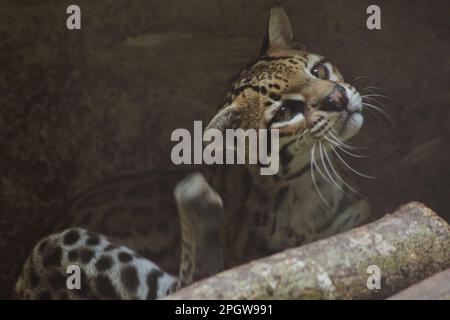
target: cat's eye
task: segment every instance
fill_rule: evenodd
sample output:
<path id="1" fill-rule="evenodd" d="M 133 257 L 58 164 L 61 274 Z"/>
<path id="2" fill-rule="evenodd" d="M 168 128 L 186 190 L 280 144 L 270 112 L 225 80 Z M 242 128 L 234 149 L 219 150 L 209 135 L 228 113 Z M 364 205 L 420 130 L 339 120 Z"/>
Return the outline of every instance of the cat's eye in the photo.
<path id="1" fill-rule="evenodd" d="M 311 73 L 313 76 L 319 79 L 326 80 L 329 78 L 329 72 L 327 68 L 324 64 L 325 63 L 321 62 L 317 64 L 312 68 Z"/>
<path id="2" fill-rule="evenodd" d="M 295 100 L 286 100 L 278 110 L 272 119 L 272 123 L 276 122 L 280 122 L 287 121 L 291 119 L 298 114 L 304 111 L 305 104 L 303 101 Z"/>

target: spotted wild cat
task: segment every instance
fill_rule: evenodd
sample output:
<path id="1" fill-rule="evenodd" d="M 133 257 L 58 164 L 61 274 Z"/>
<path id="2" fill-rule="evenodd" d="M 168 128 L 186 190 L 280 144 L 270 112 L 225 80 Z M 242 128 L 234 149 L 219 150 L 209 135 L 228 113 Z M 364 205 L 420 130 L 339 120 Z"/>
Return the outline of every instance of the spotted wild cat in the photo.
<path id="1" fill-rule="evenodd" d="M 181 286 L 247 261 L 347 230 L 366 221 L 369 214 L 367 202 L 355 194 L 339 175 L 333 163 L 344 160 L 339 152 L 348 152 L 346 141 L 356 134 L 363 124 L 362 99 L 356 89 L 346 82 L 336 68 L 322 56 L 308 52 L 294 42 L 291 26 L 283 9 L 278 7 L 271 10 L 267 33 L 260 56 L 241 71 L 234 81 L 220 109 L 209 123 L 208 128 L 280 129 L 280 171 L 274 176 L 260 176 L 258 165 L 227 165 L 205 166 L 194 174 L 187 170 L 161 171 L 130 176 L 94 187 L 74 198 L 52 229 L 53 234 L 41 241 L 33 250 L 16 285 L 16 296 L 20 298 L 127 299 L 159 298 Z M 83 288 L 79 291 L 71 291 L 64 286 L 65 269 L 70 264 L 78 264 L 83 272 Z"/>

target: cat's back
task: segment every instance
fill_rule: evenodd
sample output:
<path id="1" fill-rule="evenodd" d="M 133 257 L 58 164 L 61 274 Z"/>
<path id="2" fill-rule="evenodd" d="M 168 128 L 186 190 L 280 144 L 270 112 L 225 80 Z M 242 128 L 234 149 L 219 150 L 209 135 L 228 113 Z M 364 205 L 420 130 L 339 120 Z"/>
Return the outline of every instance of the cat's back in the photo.
<path id="1" fill-rule="evenodd" d="M 179 259 L 180 247 L 179 219 L 173 193 L 176 184 L 192 171 L 179 168 L 172 170 L 161 170 L 150 172 L 127 175 L 98 184 L 80 193 L 65 204 L 56 221 L 49 231 L 49 234 L 61 231 L 68 228 L 84 228 L 95 233 L 101 234 L 138 252 L 142 255 L 156 262 L 170 272 L 176 273 L 176 262 L 172 259 Z"/>

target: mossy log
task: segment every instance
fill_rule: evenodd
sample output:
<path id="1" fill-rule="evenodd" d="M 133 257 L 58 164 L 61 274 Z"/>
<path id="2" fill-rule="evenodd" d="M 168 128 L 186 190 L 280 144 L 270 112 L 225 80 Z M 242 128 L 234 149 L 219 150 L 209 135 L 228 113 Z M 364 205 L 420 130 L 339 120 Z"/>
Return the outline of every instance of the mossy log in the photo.
<path id="1" fill-rule="evenodd" d="M 388 299 L 391 300 L 450 300 L 450 268 L 444 271 L 434 275 L 398 293 Z"/>
<path id="2" fill-rule="evenodd" d="M 165 298 L 167 299 L 377 299 L 386 298 L 438 272 L 450 268 L 450 225 L 421 203 L 413 202 L 400 207 L 397 211 L 374 222 L 338 235 L 254 261 L 223 272 L 193 284 Z M 380 268 L 380 289 L 368 289 L 369 276 L 368 267 L 374 265 Z"/>

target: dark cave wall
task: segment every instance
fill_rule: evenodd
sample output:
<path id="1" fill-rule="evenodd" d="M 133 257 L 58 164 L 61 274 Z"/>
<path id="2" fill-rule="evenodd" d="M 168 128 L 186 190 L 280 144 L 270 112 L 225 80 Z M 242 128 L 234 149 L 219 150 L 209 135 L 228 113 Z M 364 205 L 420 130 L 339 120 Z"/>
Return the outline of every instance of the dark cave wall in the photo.
<path id="1" fill-rule="evenodd" d="M 82 31 L 68 31 L 65 27 L 67 1 L 25 1 L 20 4 L 3 1 L 0 6 L 0 170 L 0 297 L 7 297 L 23 260 L 35 241 L 57 214 L 64 214 L 51 208 L 77 192 L 97 182 L 127 173 L 168 166 L 170 157 L 170 133 L 177 127 L 192 128 L 192 119 L 208 121 L 213 114 L 230 78 L 251 59 L 257 55 L 268 12 L 274 1 L 174 1 L 76 1 L 82 10 Z M 279 1 L 288 12 L 298 40 L 310 50 L 324 55 L 338 67 L 346 79 L 365 76 L 356 82 L 358 87 L 373 86 L 384 88 L 382 93 L 391 97 L 385 103 L 397 120 L 397 130 L 385 120 L 368 117 L 365 127 L 353 143 L 365 147 L 370 159 L 352 161 L 358 170 L 380 177 L 372 180 L 357 179 L 363 193 L 368 194 L 375 212 L 381 215 L 410 200 L 422 201 L 450 221 L 448 202 L 450 194 L 449 112 L 450 48 L 450 4 L 446 1 L 376 1 L 382 10 L 382 30 L 370 31 L 365 28 L 366 7 L 373 2 L 352 0 L 328 1 Z"/>

